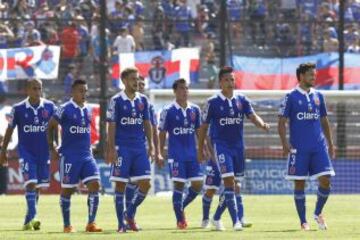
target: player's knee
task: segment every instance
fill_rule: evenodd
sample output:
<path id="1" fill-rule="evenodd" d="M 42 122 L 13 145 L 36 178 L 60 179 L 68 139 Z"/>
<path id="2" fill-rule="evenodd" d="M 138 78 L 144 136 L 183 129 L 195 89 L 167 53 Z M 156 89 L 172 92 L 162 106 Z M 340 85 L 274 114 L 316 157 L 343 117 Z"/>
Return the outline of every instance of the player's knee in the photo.
<path id="1" fill-rule="evenodd" d="M 326 176 L 323 176 L 319 178 L 319 183 L 320 187 L 325 188 L 330 188 L 330 177 Z"/>
<path id="2" fill-rule="evenodd" d="M 115 191 L 118 192 L 123 192 L 125 191 L 126 183 L 124 182 L 116 182 L 115 185 Z"/>
<path id="3" fill-rule="evenodd" d="M 295 190 L 304 190 L 305 188 L 305 181 L 303 180 L 295 180 L 294 182 L 294 186 Z"/>
<path id="4" fill-rule="evenodd" d="M 214 189 L 207 189 L 205 193 L 205 196 L 208 198 L 213 198 L 214 194 L 215 196 L 216 190 Z"/>
<path id="5" fill-rule="evenodd" d="M 89 192 L 98 192 L 100 189 L 100 185 L 99 181 L 95 180 L 96 181 L 90 181 L 87 185 Z"/>
<path id="6" fill-rule="evenodd" d="M 230 188 L 234 189 L 235 181 L 234 182 L 234 177 L 225 177 L 227 178 L 223 178 L 224 185 L 226 188 Z"/>
<path id="7" fill-rule="evenodd" d="M 28 183 L 26 186 L 26 190 L 29 191 L 35 191 L 36 189 L 36 183 Z"/>
<path id="8" fill-rule="evenodd" d="M 149 180 L 142 180 L 144 181 L 139 181 L 139 183 L 138 183 L 140 191 L 144 193 L 147 193 L 151 187 L 151 184 Z"/>
<path id="9" fill-rule="evenodd" d="M 196 181 L 191 183 L 191 187 L 197 192 L 200 192 L 202 188 L 202 182 L 200 181 Z"/>
<path id="10" fill-rule="evenodd" d="M 174 190 L 183 191 L 184 187 L 185 184 L 182 182 L 174 181 L 173 184 Z"/>
<path id="11" fill-rule="evenodd" d="M 67 197 L 69 197 L 74 193 L 75 189 L 76 188 L 62 188 L 61 191 L 61 195 Z"/>

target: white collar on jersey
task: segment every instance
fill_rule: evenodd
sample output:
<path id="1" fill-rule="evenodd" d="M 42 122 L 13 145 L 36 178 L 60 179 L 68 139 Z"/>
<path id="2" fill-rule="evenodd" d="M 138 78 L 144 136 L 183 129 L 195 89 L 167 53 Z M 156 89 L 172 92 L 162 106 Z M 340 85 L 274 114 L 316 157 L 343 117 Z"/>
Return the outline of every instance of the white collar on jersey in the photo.
<path id="1" fill-rule="evenodd" d="M 129 100 L 130 102 L 135 101 L 138 97 L 140 100 L 140 95 L 137 91 L 135 94 L 135 96 L 133 100 L 129 99 L 125 92 L 126 91 L 121 91 L 120 93 L 120 97 L 121 96 L 123 100 Z"/>
<path id="2" fill-rule="evenodd" d="M 224 96 L 220 91 L 218 95 L 222 100 L 226 101 L 224 100 L 228 100 L 232 101 L 230 100 L 235 99 L 235 95 L 233 94 L 234 95 L 230 98 L 228 98 L 225 96 Z"/>
<path id="3" fill-rule="evenodd" d="M 25 102 L 26 108 L 31 108 L 35 111 L 39 108 L 44 107 L 44 99 L 42 98 L 40 98 L 40 102 L 38 107 L 36 109 L 30 104 L 29 97 L 25 99 Z"/>
<path id="4" fill-rule="evenodd" d="M 184 116 L 185 117 L 186 117 L 186 113 L 187 109 L 191 109 L 190 103 L 188 101 L 187 104 L 186 108 L 184 108 L 181 106 L 175 101 L 174 100 L 173 104 L 176 108 L 177 109 L 181 109 Z"/>
<path id="5" fill-rule="evenodd" d="M 301 94 L 305 95 L 309 95 L 315 93 L 315 92 L 314 88 L 310 88 L 310 90 L 311 91 L 307 92 L 304 90 L 298 85 L 297 85 L 295 89 L 301 93 Z"/>
<path id="6" fill-rule="evenodd" d="M 73 97 L 72 99 L 71 97 L 70 102 L 74 107 L 79 109 L 82 110 L 86 108 L 86 104 L 85 102 L 83 107 L 80 107 L 77 103 L 73 101 Z"/>

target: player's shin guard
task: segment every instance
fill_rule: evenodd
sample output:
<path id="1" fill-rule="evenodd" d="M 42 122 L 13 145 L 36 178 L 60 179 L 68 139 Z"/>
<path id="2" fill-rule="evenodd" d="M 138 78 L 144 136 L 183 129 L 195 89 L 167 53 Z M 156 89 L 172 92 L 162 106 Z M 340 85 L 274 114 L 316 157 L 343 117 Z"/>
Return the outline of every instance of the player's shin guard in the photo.
<path id="1" fill-rule="evenodd" d="M 236 194 L 236 202 L 238 214 L 238 219 L 241 221 L 243 219 L 244 213 L 244 209 L 242 200 L 242 196 L 240 194 Z"/>
<path id="2" fill-rule="evenodd" d="M 191 203 L 197 196 L 200 193 L 196 191 L 191 187 L 189 187 L 188 190 L 188 195 L 187 193 L 186 197 L 183 202 L 183 208 L 185 209 L 187 205 Z"/>
<path id="3" fill-rule="evenodd" d="M 208 197 L 204 194 L 202 198 L 203 215 L 203 220 L 205 220 L 209 219 L 209 214 L 212 201 L 212 200 L 213 199 Z"/>
<path id="4" fill-rule="evenodd" d="M 64 196 L 60 196 L 60 205 L 62 213 L 63 219 L 64 227 L 67 227 L 71 225 L 70 222 L 70 213 L 71 197 Z"/>
<path id="5" fill-rule="evenodd" d="M 216 221 L 220 220 L 221 216 L 225 210 L 226 209 L 225 196 L 223 192 L 219 197 L 219 203 L 214 215 L 213 219 Z"/>
<path id="6" fill-rule="evenodd" d="M 27 211 L 25 219 L 24 225 L 28 223 L 35 217 L 36 213 L 36 191 L 27 191 L 26 190 L 25 195 L 27 206 Z"/>
<path id="7" fill-rule="evenodd" d="M 115 199 L 114 197 L 116 213 L 118 221 L 118 229 L 120 229 L 124 228 L 124 193 L 120 192 L 115 192 Z"/>
<path id="8" fill-rule="evenodd" d="M 181 222 L 183 219 L 182 210 L 183 212 L 183 191 L 181 190 L 176 190 L 176 188 L 173 192 L 172 200 L 173 204 L 173 206 L 177 222 Z"/>
<path id="9" fill-rule="evenodd" d="M 127 217 L 130 219 L 134 219 L 135 213 L 137 208 L 143 201 L 146 197 L 146 193 L 142 193 L 139 188 L 136 192 L 134 197 L 132 201 L 129 205 L 129 208 L 127 210 Z"/>
<path id="10" fill-rule="evenodd" d="M 88 223 L 92 223 L 96 221 L 95 220 L 99 203 L 99 193 L 97 192 L 93 193 L 89 193 L 87 202 L 88 208 Z"/>
<path id="11" fill-rule="evenodd" d="M 226 205 L 228 209 L 230 215 L 234 226 L 238 221 L 237 210 L 235 201 L 235 197 L 234 190 L 231 188 L 225 188 L 224 192 Z"/>
<path id="12" fill-rule="evenodd" d="M 135 192 L 137 187 L 137 185 L 131 183 L 127 183 L 126 187 L 125 192 L 126 209 L 128 209 L 130 204 L 132 201 L 134 197 Z"/>
<path id="13" fill-rule="evenodd" d="M 317 195 L 317 199 L 315 211 L 314 215 L 318 216 L 320 215 L 325 204 L 329 196 L 330 192 L 330 187 L 329 189 L 321 188 L 319 185 Z"/>
<path id="14" fill-rule="evenodd" d="M 306 219 L 306 203 L 305 205 L 306 200 L 304 190 L 295 190 L 294 193 L 294 197 L 296 208 L 301 224 L 307 222 Z"/>

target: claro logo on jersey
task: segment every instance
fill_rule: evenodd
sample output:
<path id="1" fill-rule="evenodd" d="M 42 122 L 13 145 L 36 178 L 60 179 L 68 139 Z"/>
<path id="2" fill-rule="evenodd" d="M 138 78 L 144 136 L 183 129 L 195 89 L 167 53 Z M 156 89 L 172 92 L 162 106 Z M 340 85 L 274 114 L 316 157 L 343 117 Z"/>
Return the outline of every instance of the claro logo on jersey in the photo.
<path id="1" fill-rule="evenodd" d="M 23 131 L 26 133 L 32 133 L 45 132 L 47 128 L 47 123 L 43 125 L 24 125 L 23 127 Z"/>
<path id="2" fill-rule="evenodd" d="M 72 126 L 70 128 L 70 133 L 73 134 L 79 134 L 90 133 L 90 128 L 88 127 Z"/>
<path id="3" fill-rule="evenodd" d="M 224 118 L 220 118 L 219 122 L 221 126 L 231 125 L 240 124 L 242 120 L 240 117 L 235 118 L 231 118 L 228 117 Z"/>
<path id="4" fill-rule="evenodd" d="M 140 118 L 124 117 L 122 119 L 121 117 L 120 123 L 124 125 L 140 125 L 144 122 L 143 121 L 142 117 Z"/>
<path id="5" fill-rule="evenodd" d="M 191 127 L 189 128 L 178 127 L 173 129 L 173 133 L 174 135 L 178 135 L 193 134 L 194 132 L 194 128 Z"/>
<path id="6" fill-rule="evenodd" d="M 300 112 L 298 114 L 297 112 L 297 116 L 296 114 L 298 120 L 318 120 L 320 116 L 318 113 L 301 112 Z"/>

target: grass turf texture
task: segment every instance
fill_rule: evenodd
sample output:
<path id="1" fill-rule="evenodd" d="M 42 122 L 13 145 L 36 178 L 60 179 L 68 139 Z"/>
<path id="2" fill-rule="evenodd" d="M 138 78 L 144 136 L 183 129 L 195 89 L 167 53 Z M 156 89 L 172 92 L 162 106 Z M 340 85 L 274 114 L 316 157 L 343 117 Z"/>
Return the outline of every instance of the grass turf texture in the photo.
<path id="1" fill-rule="evenodd" d="M 38 212 L 38 218 L 42 224 L 40 231 L 25 232 L 21 230 L 25 211 L 25 201 L 24 196 L 0 196 L 0 240 L 8 239 L 45 240 L 52 239 L 139 239 L 143 240 L 151 239 L 162 240 L 169 239 L 174 240 L 178 239 L 185 240 L 189 239 L 193 240 L 220 239 L 282 239 L 360 239 L 359 217 L 360 207 L 360 195 L 331 195 L 324 211 L 329 230 L 325 231 L 318 230 L 312 216 L 316 199 L 314 195 L 307 197 L 307 217 L 312 229 L 309 233 L 301 231 L 293 200 L 292 195 L 275 196 L 261 195 L 245 196 L 244 201 L 247 219 L 254 224 L 253 227 L 240 232 L 233 232 L 228 212 L 226 211 L 223 218 L 223 222 L 227 230 L 223 232 L 217 232 L 210 229 L 200 229 L 200 225 L 202 214 L 201 197 L 197 198 L 186 210 L 186 214 L 189 225 L 188 230 L 175 230 L 175 220 L 170 197 L 148 197 L 138 210 L 137 219 L 138 223 L 144 230 L 137 233 L 131 232 L 120 234 L 116 233 L 117 223 L 112 196 L 101 196 L 97 219 L 98 226 L 104 229 L 103 233 L 84 233 L 87 217 L 86 195 L 76 195 L 72 197 L 71 208 L 71 216 L 72 224 L 78 232 L 70 235 L 62 233 L 62 220 L 58 196 L 41 196 Z M 211 216 L 214 212 L 218 201 L 217 197 L 213 200 Z"/>

